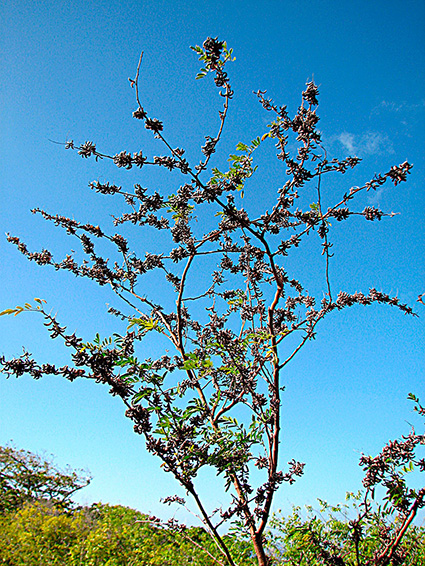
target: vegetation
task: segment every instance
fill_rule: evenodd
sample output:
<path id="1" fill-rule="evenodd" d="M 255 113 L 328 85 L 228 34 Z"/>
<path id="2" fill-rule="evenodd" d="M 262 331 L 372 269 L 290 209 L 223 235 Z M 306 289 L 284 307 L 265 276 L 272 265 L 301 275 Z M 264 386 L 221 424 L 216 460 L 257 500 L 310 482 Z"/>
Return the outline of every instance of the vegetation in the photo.
<path id="1" fill-rule="evenodd" d="M 24 459 L 27 465 L 26 471 L 38 487 L 31 495 L 20 499 L 14 498 L 21 474 L 18 466 L 8 470 L 9 484 L 5 484 L 0 497 L 0 564 L 11 566 L 47 566 L 53 564 L 68 566 L 86 565 L 131 566 L 172 566 L 176 565 L 211 566 L 220 562 L 220 553 L 208 533 L 201 527 L 183 527 L 173 520 L 162 523 L 157 519 L 126 507 L 94 504 L 89 507 L 77 507 L 67 498 L 66 506 L 50 495 L 48 487 L 64 475 L 51 461 L 29 452 L 1 447 L 1 454 L 7 454 L 9 461 Z M 394 518 L 394 511 L 403 507 L 401 498 L 388 498 L 384 506 L 374 503 L 372 494 L 367 492 L 347 495 L 347 504 L 331 506 L 319 499 L 320 509 L 316 511 L 309 507 L 306 515 L 297 507 L 288 518 L 279 513 L 272 516 L 267 539 L 267 548 L 270 564 L 294 566 L 381 564 L 408 564 L 412 566 L 421 566 L 425 559 L 425 529 L 405 521 L 401 511 Z M 249 540 L 239 538 L 233 533 L 229 533 L 223 538 L 240 566 L 253 566 L 256 560 Z M 393 540 L 399 536 L 402 527 L 406 527 L 401 544 L 395 549 L 390 563 L 377 559 L 389 548 L 394 549 Z M 68 470 L 68 489 L 74 492 L 81 488 L 81 473 Z M 389 475 L 400 484 L 407 472 L 393 467 Z M 410 509 L 404 516 L 409 520 L 412 514 Z M 43 473 L 48 467 L 50 475 Z M 410 469 L 410 463 L 402 468 Z"/>
<path id="2" fill-rule="evenodd" d="M 78 507 L 72 500 L 72 495 L 90 482 L 87 473 L 67 468 L 66 473 L 56 466 L 51 458 L 47 459 L 39 455 L 10 447 L 0 447 L 1 460 L 0 475 L 2 482 L 0 497 L 0 564 L 14 565 L 93 565 L 124 566 L 145 564 L 170 566 L 180 564 L 202 565 L 211 564 L 218 551 L 210 536 L 200 527 L 184 528 L 172 520 L 162 525 L 156 518 L 125 507 L 96 504 L 89 507 Z M 226 539 L 229 546 L 239 558 L 242 566 L 254 563 L 249 558 L 251 551 L 248 543 L 228 534 Z"/>
<path id="3" fill-rule="evenodd" d="M 205 566 L 214 563 L 208 553 L 217 555 L 217 550 L 212 545 L 211 539 L 202 528 L 189 528 L 182 534 L 155 526 L 155 521 L 137 511 L 121 506 L 97 505 L 67 513 L 57 508 L 40 503 L 33 503 L 0 518 L 0 563 L 12 566 L 25 565 L 43 566 L 53 564 L 62 564 L 66 566 L 86 565 L 131 566 L 139 565 L 166 566 L 182 565 Z M 241 560 L 240 565 L 254 564 L 249 560 Z M 235 547 L 234 541 L 228 540 L 229 547 Z M 244 555 L 242 547 L 238 553 Z"/>
<path id="4" fill-rule="evenodd" d="M 399 519 L 394 520 L 394 515 L 384 506 L 375 505 L 359 524 L 355 518 L 362 514 L 364 495 L 360 492 L 357 494 L 347 493 L 347 502 L 341 505 L 332 506 L 319 499 L 319 509 L 316 510 L 309 506 L 306 514 L 297 506 L 290 516 L 274 515 L 270 522 L 269 550 L 275 564 L 295 566 L 317 566 L 331 563 L 336 566 L 351 565 L 349 566 L 383 564 L 421 566 L 425 563 L 425 530 L 423 526 L 412 525 L 408 526 L 396 553 L 386 562 L 383 554 L 399 533 Z"/>
<path id="5" fill-rule="evenodd" d="M 334 291 L 331 278 L 332 223 L 346 223 L 355 216 L 369 222 L 393 216 L 370 205 L 352 208 L 367 191 L 374 191 L 388 182 L 397 186 L 406 180 L 412 166 L 407 161 L 337 195 L 326 192 L 328 176 L 343 175 L 361 162 L 355 155 L 342 160 L 328 157 L 318 128 L 318 86 L 308 81 L 295 116 L 257 91 L 258 100 L 271 119 L 265 134 L 262 125 L 255 140 L 237 142 L 235 153 L 229 156 L 227 171 L 209 164 L 221 138 L 233 92 L 225 66 L 233 59 L 231 49 L 218 39 L 207 38 L 202 47 L 193 48 L 203 65 L 197 79 L 211 74 L 224 105 L 220 111 L 217 135 L 206 135 L 199 162 L 190 164 L 183 149 L 167 141 L 162 121 L 150 116 L 140 102 L 138 84 L 142 56 L 132 85 L 138 105 L 133 114 L 166 149 L 167 155 L 149 157 L 141 151 L 106 154 L 90 141 L 77 145 L 71 140 L 65 145 L 84 158 L 109 159 L 121 169 L 160 167 L 180 172 L 183 184 L 165 194 L 151 192 L 137 183 L 130 190 L 108 182 L 93 181 L 89 186 L 97 193 L 123 199 L 128 211 L 114 218 L 114 227 L 122 226 L 122 233 L 109 233 L 96 223 L 81 222 L 37 208 L 33 211 L 80 241 L 84 259 L 73 253 L 58 261 L 48 249 L 33 253 L 16 235 L 7 237 L 29 260 L 110 286 L 122 303 L 121 309 L 110 307 L 120 331 L 112 336 L 86 341 L 75 333 L 70 334 L 47 309 L 42 299 L 2 311 L 3 315 L 34 311 L 40 313 L 52 338 L 60 338 L 71 352 L 73 364 L 61 367 L 48 363 L 39 363 L 27 352 L 15 359 L 0 358 L 4 373 L 18 377 L 26 373 L 37 379 L 47 374 L 60 375 L 71 381 L 85 377 L 110 386 L 110 393 L 121 398 L 136 433 L 143 436 L 148 450 L 162 460 L 162 469 L 172 474 L 198 508 L 204 527 L 216 543 L 219 564 L 241 565 L 240 549 L 226 533 L 230 523 L 240 537 L 249 540 L 258 566 L 270 564 L 268 525 L 274 494 L 284 482 L 292 483 L 303 474 L 304 463 L 292 459 L 282 468 L 278 461 L 283 423 L 281 419 L 282 371 L 299 351 L 315 336 L 320 322 L 329 315 L 355 305 L 388 304 L 411 316 L 414 311 L 397 298 L 372 287 L 366 292 Z M 415 451 L 424 438 L 412 432 L 405 440 L 388 444 L 376 458 L 363 456 L 365 494 L 360 515 L 345 527 L 345 540 L 353 542 L 348 550 L 337 536 L 323 537 L 329 523 L 308 519 L 300 525 L 309 554 L 294 554 L 294 560 L 322 564 L 366 564 L 370 553 L 373 565 L 384 566 L 404 559 L 402 542 L 418 509 L 424 504 L 425 489 L 409 489 L 403 479 L 406 465 L 423 472 L 423 461 L 416 458 Z M 315 296 L 306 291 L 304 284 L 289 273 L 286 258 L 307 238 L 316 237 L 318 255 L 324 259 L 316 278 L 322 282 Z M 256 171 L 255 154 L 273 139 L 279 160 L 284 166 L 284 180 L 275 191 L 262 191 L 272 200 L 267 204 L 256 196 L 250 181 Z M 374 513 L 370 502 L 376 487 L 383 486 L 385 500 L 398 518 L 387 534 L 381 533 L 377 546 L 363 557 L 361 538 Z M 211 511 L 196 489 L 200 470 L 204 468 L 212 468 L 223 481 L 223 490 L 229 494 L 228 505 Z M 157 231 L 164 235 L 161 254 L 130 246 L 125 230 L 127 225 L 137 225 L 144 234 Z M 155 352 L 163 346 L 163 356 L 139 358 L 140 343 L 154 337 Z M 71 533 L 78 513 L 70 518 L 51 511 L 51 521 L 64 521 L 64 530 Z M 99 239 L 111 246 L 111 254 L 102 257 L 94 240 Z M 42 516 L 44 508 L 37 506 L 18 511 Z M 200 289 L 199 271 L 212 276 Z M 183 498 L 172 496 L 167 501 L 185 505 Z M 157 277 L 159 292 L 149 283 Z M 296 536 L 292 547 L 302 552 Z M 109 517 L 114 508 L 99 511 Z M 257 485 L 258 469 L 264 476 Z M 418 412 L 424 410 L 416 399 Z"/>
<path id="6" fill-rule="evenodd" d="M 90 483 L 90 476 L 82 471 L 76 471 L 68 469 L 61 471 L 55 466 L 54 461 L 33 453 L 7 446 L 8 447 L 0 447 L 0 513 L 20 508 L 24 503 L 41 500 L 49 502 L 62 509 L 68 509 L 72 507 L 72 495 Z"/>

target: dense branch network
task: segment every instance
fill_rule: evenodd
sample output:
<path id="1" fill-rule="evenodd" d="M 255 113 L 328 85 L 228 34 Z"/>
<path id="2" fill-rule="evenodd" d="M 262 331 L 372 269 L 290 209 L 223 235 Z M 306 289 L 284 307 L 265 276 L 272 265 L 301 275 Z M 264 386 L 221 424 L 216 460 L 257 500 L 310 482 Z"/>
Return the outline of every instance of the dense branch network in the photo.
<path id="1" fill-rule="evenodd" d="M 372 288 L 367 292 L 332 294 L 330 277 L 331 221 L 344 222 L 356 215 L 370 221 L 392 216 L 370 205 L 357 212 L 349 207 L 359 193 L 377 189 L 388 181 L 396 185 L 406 180 L 412 166 L 406 162 L 339 196 L 333 206 L 324 206 L 324 183 L 328 174 L 343 174 L 361 161 L 356 157 L 328 160 L 317 125 L 318 87 L 312 82 L 307 83 L 298 112 L 291 119 L 285 106 L 279 107 L 261 91 L 256 92 L 260 104 L 272 116 L 267 133 L 248 144 L 239 142 L 226 172 L 209 165 L 221 138 L 233 93 L 225 67 L 232 56 L 225 43 L 209 37 L 202 46 L 194 48 L 204 66 L 198 78 L 211 73 L 224 103 L 216 136 L 206 136 L 201 159 L 194 167 L 186 160 L 184 149 L 172 147 L 165 137 L 163 122 L 150 116 L 140 103 L 138 83 L 142 56 L 132 85 L 135 89 L 138 107 L 133 114 L 164 146 L 168 155 L 149 158 L 141 152 L 121 151 L 114 155 L 103 154 L 92 141 L 77 145 L 70 141 L 66 145 L 84 158 L 109 159 L 122 169 L 157 167 L 180 171 L 186 181 L 171 195 L 150 192 L 137 183 L 130 191 L 114 184 L 93 181 L 89 187 L 100 194 L 122 197 L 129 210 L 114 219 L 115 227 L 129 224 L 169 234 L 170 247 L 159 254 L 134 250 L 122 233 L 109 234 L 97 225 L 86 224 L 36 208 L 32 211 L 79 240 L 86 259 L 79 263 L 73 253 L 58 261 L 50 251 L 31 252 L 17 236 L 7 236 L 28 259 L 109 286 L 124 303 L 123 311 L 112 307 L 108 311 L 129 324 L 125 334 L 89 342 L 69 333 L 41 303 L 35 308 L 41 313 L 52 338 L 60 337 L 72 351 L 73 366 L 39 365 L 28 352 L 12 360 L 0 360 L 7 375 L 62 375 L 71 381 L 80 376 L 110 385 L 110 394 L 120 396 L 126 406 L 126 416 L 134 422 L 134 430 L 145 437 L 147 449 L 162 459 L 163 465 L 196 501 L 206 528 L 212 533 L 228 564 L 235 564 L 217 529 L 228 520 L 240 520 L 250 535 L 260 564 L 265 565 L 264 534 L 275 492 L 283 482 L 293 483 L 303 472 L 303 464 L 292 459 L 286 470 L 279 469 L 281 370 L 315 334 L 317 324 L 327 315 L 354 305 L 389 304 L 412 316 L 413 310 L 397 298 Z M 286 180 L 278 190 L 273 209 L 252 215 L 240 203 L 246 183 L 255 173 L 254 155 L 263 142 L 274 139 L 278 158 L 285 167 Z M 324 293 L 314 298 L 285 270 L 285 257 L 313 232 L 319 237 L 324 258 Z M 204 466 L 216 468 L 232 498 L 228 508 L 208 513 L 195 488 L 195 479 Z M 176 303 L 172 311 L 137 289 L 143 288 L 143 275 L 154 271 L 163 276 Z M 172 344 L 175 354 L 140 360 L 137 356 L 138 343 L 147 339 L 151 333 L 158 333 Z M 187 290 L 200 267 L 213 272 L 208 286 L 195 294 Z M 296 205 L 306 186 L 314 185 L 318 199 L 304 211 Z M 95 241 L 104 239 L 113 246 L 117 259 L 113 263 L 97 252 Z M 252 465 L 265 472 L 264 483 L 255 489 L 251 480 Z M 212 229 L 203 233 L 199 217 L 218 220 Z M 299 146 L 294 157 L 288 149 L 290 135 Z M 239 420 L 242 406 L 250 415 L 249 423 Z M 286 347 L 288 336 L 299 336 L 296 346 Z"/>

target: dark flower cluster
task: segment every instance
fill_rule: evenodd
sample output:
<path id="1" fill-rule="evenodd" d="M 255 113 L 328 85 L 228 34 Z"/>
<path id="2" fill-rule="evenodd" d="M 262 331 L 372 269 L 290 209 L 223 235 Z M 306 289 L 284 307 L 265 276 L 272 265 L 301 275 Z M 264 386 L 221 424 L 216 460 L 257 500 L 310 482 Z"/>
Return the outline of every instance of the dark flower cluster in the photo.
<path id="1" fill-rule="evenodd" d="M 147 115 L 143 108 L 139 107 L 136 111 L 133 112 L 133 117 L 137 119 L 143 120 L 147 118 Z"/>
<path id="2" fill-rule="evenodd" d="M 177 503 L 180 505 L 185 505 L 186 503 L 186 501 L 182 498 L 176 495 L 172 496 L 169 496 L 161 500 L 161 502 L 165 504 L 170 505 L 173 503 Z"/>
<path id="3" fill-rule="evenodd" d="M 204 48 L 208 58 L 212 65 L 216 65 L 220 58 L 223 50 L 224 42 L 219 41 L 215 38 L 208 37 L 203 44 L 203 48 Z"/>
<path id="4" fill-rule="evenodd" d="M 145 128 L 152 131 L 157 134 L 163 130 L 163 125 L 161 121 L 157 119 L 151 118 L 146 118 L 145 121 Z"/>
<path id="5" fill-rule="evenodd" d="M 206 141 L 205 145 L 200 148 L 202 152 L 206 157 L 210 157 L 216 151 L 215 148 L 217 144 L 218 140 L 217 138 L 212 138 L 211 136 L 207 136 L 205 137 Z"/>
<path id="6" fill-rule="evenodd" d="M 306 90 L 302 92 L 302 97 L 306 102 L 312 106 L 317 106 L 318 104 L 318 98 L 319 93 L 317 85 L 315 85 L 313 81 L 306 83 Z"/>
<path id="7" fill-rule="evenodd" d="M 295 477 L 300 477 L 303 475 L 304 471 L 305 463 L 301 463 L 296 461 L 293 459 L 288 463 L 290 467 L 289 471 L 284 474 L 283 477 L 284 481 L 288 482 L 291 485 L 296 482 Z"/>
<path id="8" fill-rule="evenodd" d="M 138 434 L 143 434 L 151 431 L 152 427 L 150 420 L 150 416 L 149 411 L 140 405 L 135 405 L 128 409 L 125 413 L 126 417 L 130 418 L 134 423 L 134 431 Z"/>
<path id="9" fill-rule="evenodd" d="M 132 167 L 133 160 L 131 154 L 124 151 L 123 151 L 113 156 L 113 160 L 117 167 L 121 168 L 131 169 Z"/>
<path id="10" fill-rule="evenodd" d="M 369 182 L 366 185 L 367 190 L 371 189 L 375 190 L 381 186 L 385 183 L 387 179 L 391 180 L 395 186 L 402 182 L 406 182 L 407 176 L 410 172 L 413 166 L 406 161 L 400 165 L 391 167 L 390 171 L 382 175 L 375 175 L 373 179 Z"/>
<path id="11" fill-rule="evenodd" d="M 113 241 L 117 246 L 121 252 L 125 254 L 129 251 L 128 244 L 127 240 L 121 235 L 119 234 L 115 234 L 115 235 L 111 237 L 111 241 Z"/>
<path id="12" fill-rule="evenodd" d="M 83 158 L 87 158 L 93 155 L 96 155 L 96 147 L 94 143 L 89 141 L 88 141 L 83 144 L 82 144 L 78 150 L 78 154 L 82 156 Z M 72 145 L 67 145 L 68 148 L 72 148 L 74 146 Z"/>
<path id="13" fill-rule="evenodd" d="M 111 186 L 108 182 L 106 183 L 101 183 L 98 181 L 94 181 L 90 183 L 89 182 L 89 187 L 96 192 L 103 194 L 107 194 L 111 195 L 121 191 L 121 186 L 117 186 L 113 184 Z"/>
<path id="14" fill-rule="evenodd" d="M 171 171 L 172 170 L 177 166 L 178 162 L 175 158 L 168 156 L 155 156 L 154 159 L 154 163 L 161 166 L 165 167 Z"/>
<path id="15" fill-rule="evenodd" d="M 269 478 L 269 480 L 257 489 L 255 498 L 255 502 L 257 506 L 254 511 L 255 515 L 259 517 L 264 517 L 264 509 L 262 505 L 267 499 L 267 495 L 274 493 L 279 488 L 280 484 L 286 481 L 284 474 L 280 471 L 273 473 Z"/>
<path id="16" fill-rule="evenodd" d="M 348 207 L 342 207 L 331 210 L 333 209 L 328 209 L 328 214 L 333 217 L 339 222 L 347 219 L 350 215 L 350 211 Z"/>
<path id="17" fill-rule="evenodd" d="M 376 457 L 367 456 L 363 454 L 360 460 L 360 464 L 366 472 L 363 481 L 364 487 L 371 491 L 380 483 L 386 490 L 387 498 L 393 507 L 403 517 L 409 517 L 419 509 L 425 506 L 425 488 L 418 490 L 409 489 L 404 477 L 407 470 L 416 468 L 421 472 L 425 471 L 425 459 L 416 459 L 416 448 L 420 445 L 425 445 L 425 436 L 415 434 L 413 430 L 409 435 L 401 440 L 390 441 Z"/>
<path id="18" fill-rule="evenodd" d="M 396 474 L 396 468 L 407 464 L 415 459 L 415 447 L 420 444 L 425 444 L 425 437 L 412 432 L 401 441 L 397 440 L 391 441 L 384 447 L 381 453 L 374 457 L 363 455 L 360 459 L 360 465 L 364 467 L 366 474 L 362 484 L 366 487 L 369 488 L 386 481 L 394 481 Z"/>
<path id="19" fill-rule="evenodd" d="M 401 303 L 397 297 L 391 297 L 390 295 L 380 292 L 373 288 L 371 288 L 367 296 L 360 292 L 357 292 L 353 294 L 349 294 L 341 291 L 338 295 L 335 305 L 331 304 L 328 308 L 331 309 L 335 307 L 339 309 L 352 306 L 355 304 L 368 305 L 372 304 L 374 302 L 385 303 L 396 307 L 406 314 L 416 316 L 412 308 L 405 304 Z"/>
<path id="20" fill-rule="evenodd" d="M 363 214 L 366 220 L 372 221 L 376 219 L 381 220 L 383 213 L 382 211 L 374 207 L 369 206 L 364 209 Z"/>
<path id="21" fill-rule="evenodd" d="M 176 263 L 180 261 L 189 255 L 187 251 L 181 246 L 174 248 L 170 251 L 169 257 Z"/>

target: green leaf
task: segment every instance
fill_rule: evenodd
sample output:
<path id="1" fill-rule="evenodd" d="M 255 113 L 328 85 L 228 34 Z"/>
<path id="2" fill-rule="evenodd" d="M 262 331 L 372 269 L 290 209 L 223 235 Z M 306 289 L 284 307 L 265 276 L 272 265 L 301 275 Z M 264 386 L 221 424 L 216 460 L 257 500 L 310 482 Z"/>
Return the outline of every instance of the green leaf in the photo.
<path id="1" fill-rule="evenodd" d="M 127 330 L 131 328 L 136 325 L 142 328 L 142 332 L 148 332 L 154 330 L 161 333 L 163 332 L 163 328 L 160 325 L 158 321 L 151 318 L 131 318 L 128 325 Z"/>
<path id="2" fill-rule="evenodd" d="M 242 142 L 239 142 L 236 146 L 236 150 L 241 151 L 247 151 L 249 148 L 249 146 Z"/>

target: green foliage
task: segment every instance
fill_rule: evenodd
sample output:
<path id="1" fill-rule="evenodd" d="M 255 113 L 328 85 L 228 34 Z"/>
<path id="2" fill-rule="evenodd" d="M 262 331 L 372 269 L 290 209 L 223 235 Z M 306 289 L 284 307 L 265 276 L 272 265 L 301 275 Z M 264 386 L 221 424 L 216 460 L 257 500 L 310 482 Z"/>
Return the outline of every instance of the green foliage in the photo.
<path id="1" fill-rule="evenodd" d="M 164 522 L 127 507 L 95 504 L 90 507 L 75 508 L 70 500 L 72 493 L 88 484 L 88 479 L 74 471 L 61 472 L 48 460 L 30 452 L 3 446 L 0 450 L 1 509 L 0 522 L 0 563 L 9 566 L 48 566 L 52 565 L 79 566 L 83 564 L 89 566 L 210 566 L 223 563 L 223 558 L 213 538 L 203 528 L 182 526 L 174 519 Z M 280 512 L 272 516 L 266 538 L 270 565 L 305 566 L 422 566 L 425 562 L 425 528 L 411 523 L 416 510 L 422 506 L 423 490 L 417 493 L 405 485 L 404 477 L 424 461 L 416 458 L 413 449 L 422 439 L 412 433 L 401 441 L 390 442 L 373 460 L 374 469 L 368 461 L 371 457 L 361 456 L 365 466 L 374 473 L 375 481 L 363 492 L 347 493 L 346 503 L 333 506 L 320 499 L 318 510 L 308 505 L 305 512 L 296 506 L 288 517 Z M 239 445 L 258 443 L 258 431 L 255 421 L 247 429 L 234 418 L 223 415 L 228 437 L 219 449 L 211 453 L 210 459 L 225 462 L 233 456 L 241 466 L 244 461 L 238 451 Z M 223 539 L 237 566 L 252 566 L 257 563 L 250 539 L 239 537 L 244 529 L 235 523 L 234 527 Z M 374 486 L 379 484 L 386 489 L 380 505 Z M 423 414 L 424 410 L 416 396 L 410 395 L 418 413 Z M 163 502 L 185 504 L 175 496 Z M 165 429 L 167 424 L 164 416 L 160 425 Z"/>
<path id="2" fill-rule="evenodd" d="M 54 464 L 53 460 L 24 450 L 18 450 L 10 446 L 0 448 L 0 513 L 18 509 L 26 502 L 37 501 L 50 502 L 61 508 L 68 509 L 72 507 L 71 495 L 91 482 L 88 474 L 80 470 L 76 471 L 69 469 L 61 470 Z"/>
<path id="3" fill-rule="evenodd" d="M 219 557 L 216 547 L 207 533 L 201 528 L 191 527 L 179 532 L 180 527 L 168 523 L 162 525 L 143 514 L 130 508 L 97 504 L 90 507 L 67 512 L 45 503 L 27 503 L 22 508 L 0 516 L 0 563 L 9 566 L 46 566 L 56 564 L 67 566 L 145 566 L 212 566 Z M 377 505 L 355 534 L 351 517 L 360 511 L 363 498 L 360 494 L 347 494 L 348 503 L 332 506 L 319 499 L 319 509 L 308 507 L 306 514 L 298 507 L 294 508 L 292 514 L 286 517 L 280 513 L 273 516 L 268 537 L 268 549 L 272 565 L 315 566 L 326 564 L 353 566 L 360 564 L 377 564 L 374 559 L 379 553 L 383 538 L 389 538 L 397 528 L 397 521 L 389 521 L 384 510 Z M 425 527 L 411 525 L 407 530 L 400 548 L 404 556 L 404 561 L 390 563 L 422 566 L 425 562 Z M 227 534 L 226 540 L 238 566 L 250 566 L 255 564 L 249 543 Z M 342 556 L 345 562 L 338 562 L 336 556 Z"/>
<path id="4" fill-rule="evenodd" d="M 307 505 L 305 514 L 299 506 L 294 508 L 291 515 L 285 517 L 280 512 L 272 517 L 270 524 L 271 530 L 269 534 L 268 549 L 273 559 L 273 564 L 297 566 L 317 566 L 325 564 L 343 565 L 347 566 L 391 564 L 405 564 L 411 566 L 422 566 L 425 562 L 425 527 L 413 525 L 408 527 L 393 561 L 387 562 L 379 559 L 384 546 L 397 534 L 400 518 L 393 519 L 389 511 L 377 504 L 359 523 L 352 517 L 361 516 L 364 506 L 364 494 L 360 492 L 356 494 L 347 493 L 347 503 L 332 506 L 320 499 L 318 510 Z"/>
<path id="5" fill-rule="evenodd" d="M 180 534 L 177 529 L 166 528 L 154 522 L 147 516 L 135 510 L 121 506 L 96 505 L 66 513 L 53 506 L 40 503 L 26 504 L 23 508 L 0 517 L 0 563 L 9 566 L 44 566 L 56 564 L 67 566 L 134 566 L 138 565 L 163 566 L 209 566 L 217 563 L 211 556 L 218 556 L 217 549 L 208 534 L 201 528 L 187 528 Z M 228 535 L 229 544 L 241 558 L 240 566 L 248 566 L 254 563 L 248 557 L 249 550 L 246 544 Z"/>
<path id="6" fill-rule="evenodd" d="M 89 530 L 89 524 L 85 522 L 83 514 L 68 515 L 54 507 L 41 503 L 29 503 L 20 509 L 0 517 L 0 528 L 2 535 L 0 539 L 0 548 L 1 562 L 7 566 L 65 564 L 77 564 L 81 562 L 67 559 L 74 555 L 74 549 L 79 546 L 79 542 Z"/>
<path id="7" fill-rule="evenodd" d="M 134 317 L 136 318 L 131 318 L 127 330 L 131 329 L 135 325 L 139 326 L 142 335 L 153 330 L 155 330 L 160 333 L 163 332 L 163 329 L 156 319 L 154 321 L 152 317 L 148 318 L 138 318 Z"/>
<path id="8" fill-rule="evenodd" d="M 228 159 L 231 165 L 228 171 L 224 173 L 217 168 L 216 167 L 212 169 L 213 175 L 210 180 L 211 185 L 216 185 L 226 180 L 232 182 L 237 190 L 241 192 L 241 196 L 243 199 L 244 191 L 245 181 L 252 176 L 257 169 L 257 166 L 253 166 L 253 160 L 252 153 L 260 146 L 261 140 L 259 136 L 255 139 L 251 141 L 251 146 L 241 142 L 237 143 L 236 150 L 242 153 L 240 154 L 231 154 Z"/>

